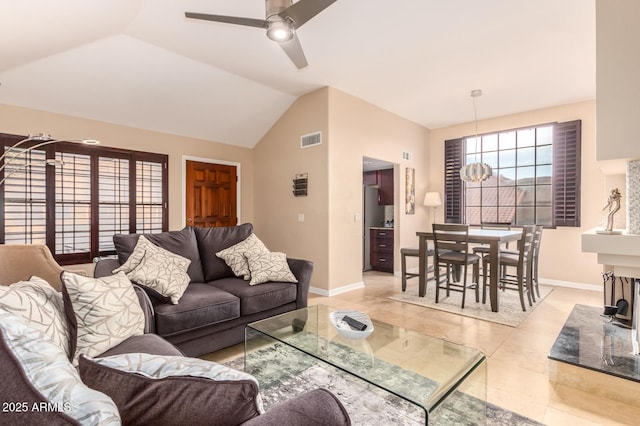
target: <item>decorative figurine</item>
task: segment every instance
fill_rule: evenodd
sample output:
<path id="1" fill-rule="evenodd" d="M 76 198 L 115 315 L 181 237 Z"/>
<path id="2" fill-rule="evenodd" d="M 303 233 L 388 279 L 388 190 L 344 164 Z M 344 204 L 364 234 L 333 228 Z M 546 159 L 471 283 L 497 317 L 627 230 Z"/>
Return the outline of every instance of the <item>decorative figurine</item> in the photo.
<path id="1" fill-rule="evenodd" d="M 607 209 L 609 210 L 606 228 L 602 231 L 597 231 L 597 233 L 602 234 L 619 234 L 622 232 L 613 230 L 614 215 L 620 210 L 621 194 L 618 188 L 613 188 L 615 189 L 611 189 L 606 206 L 602 209 L 603 211 Z"/>

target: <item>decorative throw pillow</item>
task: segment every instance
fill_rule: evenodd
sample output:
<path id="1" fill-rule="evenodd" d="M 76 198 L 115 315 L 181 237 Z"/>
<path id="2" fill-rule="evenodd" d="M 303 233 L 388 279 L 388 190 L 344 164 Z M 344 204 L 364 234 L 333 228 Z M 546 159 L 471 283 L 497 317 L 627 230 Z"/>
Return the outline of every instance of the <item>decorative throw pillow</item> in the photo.
<path id="1" fill-rule="evenodd" d="M 235 275 L 239 277 L 241 276 L 246 280 L 251 280 L 251 275 L 246 258 L 255 255 L 263 253 L 269 253 L 269 251 L 260 239 L 256 235 L 252 233 L 246 239 L 239 243 L 226 249 L 219 251 L 215 255 L 223 259 L 232 270 Z"/>
<path id="2" fill-rule="evenodd" d="M 132 284 L 123 272 L 110 276 L 99 278 L 86 277 L 64 271 L 61 275 L 66 315 L 71 326 L 71 351 L 73 355 L 73 363 L 77 366 L 77 359 L 81 353 L 90 356 L 96 356 L 134 335 L 143 335 L 145 320 L 143 312 Z"/>
<path id="3" fill-rule="evenodd" d="M 152 243 L 142 234 L 138 239 L 137 243 L 133 251 L 127 260 L 120 266 L 112 271 L 113 275 L 121 271 L 127 274 L 132 271 L 140 264 L 146 253 L 155 253 L 160 252 L 161 248 Z"/>
<path id="4" fill-rule="evenodd" d="M 270 252 L 250 256 L 246 258 L 251 275 L 250 285 L 254 285 L 272 281 L 298 283 L 297 279 L 291 271 L 288 265 L 285 253 L 275 252 Z"/>
<path id="5" fill-rule="evenodd" d="M 127 277 L 131 280 L 150 290 L 150 294 L 157 298 L 159 294 L 166 301 L 177 304 L 189 284 L 190 279 L 187 273 L 187 269 L 190 263 L 190 260 L 169 252 L 163 249 L 159 249 L 162 251 L 156 251 L 146 252 L 139 264 L 131 271 L 127 273 Z"/>
<path id="6" fill-rule="evenodd" d="M 263 409 L 257 380 L 249 374 L 228 368 L 220 364 L 199 359 L 177 356 L 162 356 L 139 353 L 132 353 L 93 359 L 81 357 L 79 367 L 80 374 L 84 382 L 89 386 L 111 396 L 118 407 L 124 424 L 142 424 L 165 425 L 187 424 L 192 425 L 225 424 L 240 424 L 262 413 Z"/>
<path id="7" fill-rule="evenodd" d="M 33 275 L 28 281 L 22 281 L 6 286 L 0 286 L 0 308 L 26 319 L 32 327 L 43 332 L 70 357 L 70 330 L 65 315 L 63 298 L 61 293 L 56 290 L 44 280 Z"/>
<path id="8" fill-rule="evenodd" d="M 22 318 L 0 309 L 0 375 L 3 381 L 4 391 L 11 395 L 11 399 L 3 402 L 14 402 L 12 410 L 0 413 L 0 424 L 62 424 L 121 425 L 120 416 L 115 403 L 106 395 L 88 387 L 81 381 L 79 373 L 72 365 L 63 350 L 55 344 L 40 331 L 32 327 Z"/>

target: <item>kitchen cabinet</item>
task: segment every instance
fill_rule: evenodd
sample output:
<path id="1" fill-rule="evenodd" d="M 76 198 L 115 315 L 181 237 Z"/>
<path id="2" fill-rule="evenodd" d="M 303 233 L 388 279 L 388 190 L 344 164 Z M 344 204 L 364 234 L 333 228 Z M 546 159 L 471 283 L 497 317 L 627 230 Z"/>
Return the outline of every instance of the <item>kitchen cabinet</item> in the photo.
<path id="1" fill-rule="evenodd" d="M 394 173 L 393 169 L 385 169 L 383 170 L 363 172 L 363 181 L 364 185 L 377 185 L 379 191 L 378 205 L 394 205 Z"/>
<path id="2" fill-rule="evenodd" d="M 370 262 L 373 270 L 393 273 L 394 261 L 394 230 L 389 228 L 370 228 Z"/>

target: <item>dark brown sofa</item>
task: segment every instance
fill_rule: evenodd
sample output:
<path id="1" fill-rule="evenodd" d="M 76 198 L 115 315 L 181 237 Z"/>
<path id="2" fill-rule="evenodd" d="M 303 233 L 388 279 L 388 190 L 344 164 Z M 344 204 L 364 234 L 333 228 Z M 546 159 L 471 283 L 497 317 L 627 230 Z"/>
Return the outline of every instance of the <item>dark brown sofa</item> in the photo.
<path id="1" fill-rule="evenodd" d="M 87 417 L 82 421 L 67 415 L 67 404 L 82 406 L 82 402 L 76 402 L 63 388 L 48 382 L 47 386 L 63 396 L 64 404 L 52 402 L 34 383 L 34 374 L 41 378 L 49 371 L 60 371 L 60 360 L 47 353 L 41 356 L 42 363 L 35 374 L 32 366 L 26 367 L 14 352 L 16 344 L 11 344 L 12 336 L 4 332 L 5 326 L 9 326 L 5 311 L 0 307 L 0 331 L 0 375 L 3 379 L 3 385 L 0 389 L 0 402 L 6 409 L 0 416 L 0 424 L 23 425 L 70 425 L 93 424 Z M 235 418 L 225 418 L 223 423 L 231 425 L 241 424 L 270 426 L 307 425 L 346 426 L 350 425 L 349 417 L 339 400 L 329 390 L 317 389 L 286 401 L 246 421 Z M 55 261 L 45 245 L 0 245 L 0 285 L 9 285 L 15 282 L 27 280 L 33 275 L 44 277 L 55 290 L 61 290 L 60 274 L 63 270 Z M 142 352 L 149 354 L 165 356 L 183 356 L 182 352 L 157 334 L 150 333 L 148 322 L 144 334 L 132 336 L 103 353 L 99 357 Z M 168 410 L 190 411 L 183 406 L 179 406 L 156 396 L 150 405 L 158 404 Z M 153 307 L 144 291 L 134 286 L 141 303 L 149 309 Z M 44 336 L 49 348 L 55 344 L 41 333 L 28 332 L 28 337 Z M 39 362 L 36 350 L 30 358 L 32 364 Z M 61 350 L 58 348 L 69 368 L 74 369 Z M 225 410 L 234 412 L 235 406 L 225 406 Z M 24 345 L 27 351 L 34 347 L 29 343 Z M 209 382 L 211 387 L 217 387 L 217 382 Z M 210 404 L 208 408 L 215 410 L 216 404 Z M 75 386 L 73 382 L 64 389 Z M 54 363 L 53 369 L 46 363 Z"/>
<path id="2" fill-rule="evenodd" d="M 181 230 L 144 235 L 151 242 L 171 252 L 178 254 L 191 260 L 187 273 L 191 280 L 178 304 L 168 303 L 149 297 L 144 307 L 149 319 L 149 332 L 158 334 L 176 346 L 189 356 L 198 356 L 243 342 L 245 324 L 286 312 L 306 307 L 310 280 L 313 268 L 312 262 L 298 259 L 287 259 L 288 264 L 299 283 L 270 282 L 252 286 L 245 280 L 235 277 L 228 265 L 215 255 L 219 251 L 232 246 L 246 239 L 253 231 L 251 223 L 237 226 L 216 228 L 187 227 Z M 140 234 L 121 234 L 113 236 L 118 258 L 101 260 L 96 264 L 94 276 L 99 277 L 107 275 L 126 261 L 133 251 Z"/>

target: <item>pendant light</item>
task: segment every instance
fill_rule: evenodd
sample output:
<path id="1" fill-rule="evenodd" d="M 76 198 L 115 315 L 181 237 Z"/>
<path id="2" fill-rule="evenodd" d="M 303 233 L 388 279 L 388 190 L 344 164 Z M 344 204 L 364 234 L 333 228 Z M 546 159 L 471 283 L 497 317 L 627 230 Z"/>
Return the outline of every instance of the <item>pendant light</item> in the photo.
<path id="1" fill-rule="evenodd" d="M 471 91 L 471 95 L 473 103 L 475 126 L 475 145 L 474 162 L 463 166 L 460 170 L 460 176 L 463 181 L 470 182 L 483 182 L 493 175 L 492 168 L 488 164 L 479 162 L 477 161 L 478 149 L 478 124 L 476 103 L 475 98 L 482 95 L 482 91 L 479 89 L 475 89 Z"/>

